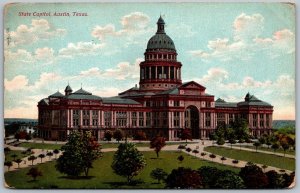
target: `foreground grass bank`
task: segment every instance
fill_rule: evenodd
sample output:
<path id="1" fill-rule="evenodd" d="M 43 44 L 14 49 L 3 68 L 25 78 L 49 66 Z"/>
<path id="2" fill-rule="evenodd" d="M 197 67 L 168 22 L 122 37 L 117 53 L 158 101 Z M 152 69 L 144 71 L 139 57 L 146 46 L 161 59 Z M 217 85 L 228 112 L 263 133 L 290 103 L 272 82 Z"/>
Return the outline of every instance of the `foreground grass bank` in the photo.
<path id="1" fill-rule="evenodd" d="M 163 168 L 168 174 L 174 169 L 180 167 L 189 167 L 195 169 L 197 169 L 202 166 L 212 166 L 221 169 L 228 169 L 235 172 L 239 172 L 238 168 L 223 165 L 199 159 L 181 152 L 164 151 L 160 153 L 160 157 L 156 159 L 156 154 L 153 152 L 142 152 L 145 156 L 147 165 L 139 175 L 133 178 L 139 182 L 134 186 L 130 186 L 126 184 L 126 179 L 113 173 L 111 166 L 114 152 L 105 152 L 103 157 L 95 161 L 94 166 L 90 171 L 88 178 L 82 177 L 78 179 L 70 179 L 55 170 L 55 161 L 42 164 L 37 166 L 42 172 L 43 176 L 38 178 L 37 181 L 32 181 L 31 177 L 27 176 L 26 174 L 30 168 L 23 169 L 16 171 L 5 173 L 5 180 L 8 185 L 17 188 L 87 188 L 91 189 L 100 188 L 164 188 L 164 183 L 158 184 L 157 181 L 150 178 L 150 172 L 156 168 Z M 184 155 L 184 160 L 181 164 L 176 158 L 181 155 Z"/>
<path id="2" fill-rule="evenodd" d="M 248 151 L 235 149 L 231 149 L 226 147 L 208 146 L 210 147 L 205 147 L 204 150 L 212 153 L 218 155 L 234 159 L 248 161 L 260 164 L 269 165 L 267 166 L 272 166 L 293 171 L 295 170 L 295 159 L 269 154 Z"/>

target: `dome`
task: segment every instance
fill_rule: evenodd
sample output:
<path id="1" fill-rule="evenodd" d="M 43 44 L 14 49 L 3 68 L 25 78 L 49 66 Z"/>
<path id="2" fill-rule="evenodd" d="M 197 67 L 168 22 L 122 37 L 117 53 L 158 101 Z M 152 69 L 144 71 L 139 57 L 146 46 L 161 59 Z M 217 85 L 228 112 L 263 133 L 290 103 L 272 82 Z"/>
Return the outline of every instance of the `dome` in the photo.
<path id="1" fill-rule="evenodd" d="M 173 41 L 165 32 L 164 27 L 165 23 L 161 16 L 160 16 L 157 22 L 157 31 L 155 35 L 150 38 L 147 45 L 147 50 L 145 51 L 150 51 L 158 49 L 165 49 L 176 52 L 176 49 Z"/>
<path id="2" fill-rule="evenodd" d="M 156 35 L 152 36 L 148 42 L 147 46 L 147 50 L 158 49 L 168 49 L 174 51 L 176 51 L 175 46 L 173 41 L 168 35 L 164 34 L 154 34 Z"/>
<path id="3" fill-rule="evenodd" d="M 72 92 L 72 90 L 70 86 L 68 84 L 66 88 L 65 87 L 65 92 Z"/>

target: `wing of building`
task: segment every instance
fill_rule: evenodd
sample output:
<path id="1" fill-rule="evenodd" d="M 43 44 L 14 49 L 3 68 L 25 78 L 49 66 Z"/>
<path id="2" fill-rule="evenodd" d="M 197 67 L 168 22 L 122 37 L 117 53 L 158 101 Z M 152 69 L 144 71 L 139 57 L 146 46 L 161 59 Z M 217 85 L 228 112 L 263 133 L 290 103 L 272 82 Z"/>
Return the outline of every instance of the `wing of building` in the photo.
<path id="1" fill-rule="evenodd" d="M 178 140 L 180 133 L 183 128 L 189 128 L 192 132 L 193 138 L 198 139 L 208 138 L 209 134 L 215 130 L 219 124 L 229 124 L 236 119 L 242 118 L 248 121 L 251 134 L 255 136 L 259 136 L 264 133 L 270 133 L 272 129 L 272 120 L 273 106 L 266 102 L 260 100 L 253 95 L 247 93 L 244 101 L 233 103 L 219 99 L 215 100 L 214 96 L 205 92 L 206 88 L 198 83 L 193 81 L 182 83 L 181 76 L 181 62 L 177 61 L 177 54 L 174 42 L 165 32 L 165 21 L 160 17 L 157 22 L 157 33 L 149 39 L 144 56 L 146 60 L 140 63 L 140 77 L 139 88 L 137 85 L 121 93 L 117 96 L 104 98 L 95 95 L 81 88 L 74 92 L 69 85 L 65 88 L 65 94 L 57 92 L 43 99 L 38 102 L 38 121 L 39 135 L 45 139 L 58 140 L 65 140 L 69 132 L 75 129 L 91 130 L 98 139 L 103 139 L 106 130 L 123 129 L 127 136 L 132 136 L 138 131 L 143 130 L 149 138 L 156 136 L 157 134 L 165 136 L 168 140 Z"/>

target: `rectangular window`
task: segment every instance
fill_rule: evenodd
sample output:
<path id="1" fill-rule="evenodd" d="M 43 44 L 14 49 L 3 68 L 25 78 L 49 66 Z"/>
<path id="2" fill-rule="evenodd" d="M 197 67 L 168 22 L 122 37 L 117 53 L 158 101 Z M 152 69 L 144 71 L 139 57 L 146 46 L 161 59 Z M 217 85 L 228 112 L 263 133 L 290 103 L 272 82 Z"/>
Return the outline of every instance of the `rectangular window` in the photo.
<path id="1" fill-rule="evenodd" d="M 97 126 L 98 124 L 98 120 L 97 119 L 93 119 L 93 126 Z"/>
<path id="2" fill-rule="evenodd" d="M 144 126 L 144 113 L 143 112 L 139 112 L 139 126 L 142 127 Z"/>
<path id="3" fill-rule="evenodd" d="M 174 105 L 175 107 L 179 107 L 180 105 L 180 101 L 174 101 Z"/>
<path id="4" fill-rule="evenodd" d="M 180 119 L 180 112 L 173 112 L 174 121 L 173 122 L 174 127 L 179 127 L 180 125 L 179 126 L 180 122 L 179 123 Z"/>
<path id="5" fill-rule="evenodd" d="M 151 126 L 151 112 L 146 112 L 146 126 L 149 127 Z"/>
<path id="6" fill-rule="evenodd" d="M 210 127 L 211 125 L 211 113 L 205 113 L 205 125 L 206 127 Z"/>
<path id="7" fill-rule="evenodd" d="M 104 112 L 104 118 L 105 126 L 111 126 L 111 118 L 112 114 L 109 110 L 109 112 Z"/>
<path id="8" fill-rule="evenodd" d="M 121 126 L 123 127 L 127 126 L 127 112 L 116 112 L 116 124 L 117 126 Z"/>

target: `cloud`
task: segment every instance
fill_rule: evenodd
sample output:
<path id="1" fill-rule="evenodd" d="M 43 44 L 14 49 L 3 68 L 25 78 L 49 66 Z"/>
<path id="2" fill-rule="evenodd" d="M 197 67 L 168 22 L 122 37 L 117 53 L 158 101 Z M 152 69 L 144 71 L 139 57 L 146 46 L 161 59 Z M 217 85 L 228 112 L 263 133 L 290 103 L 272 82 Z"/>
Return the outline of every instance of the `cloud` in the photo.
<path id="1" fill-rule="evenodd" d="M 92 68 L 91 68 L 85 71 L 81 71 L 80 74 L 80 76 L 88 77 L 93 76 L 99 76 L 100 78 L 101 73 L 100 69 L 98 67 L 94 67 Z"/>
<path id="2" fill-rule="evenodd" d="M 58 37 L 62 36 L 66 34 L 66 30 L 64 29 L 59 28 L 57 29 L 52 25 L 45 19 L 33 19 L 30 26 L 29 26 L 22 24 L 17 27 L 16 31 L 14 31 L 8 32 L 7 30 L 5 34 L 7 38 L 9 34 L 10 38 L 11 36 L 11 45 L 15 46 L 16 45 L 24 45 L 31 44 L 40 40 L 46 40 L 54 37 Z"/>
<path id="3" fill-rule="evenodd" d="M 105 40 L 107 37 L 112 36 L 112 37 L 117 36 L 124 36 L 133 35 L 135 36 L 141 33 L 145 32 L 145 31 L 150 20 L 148 16 L 143 13 L 139 12 L 134 12 L 129 14 L 122 17 L 120 22 L 121 24 L 121 28 L 120 30 L 116 30 L 114 24 L 108 24 L 104 26 L 95 26 L 90 34 L 94 37 L 100 40 L 101 41 Z"/>
<path id="4" fill-rule="evenodd" d="M 206 72 L 208 73 L 201 78 L 200 79 L 196 79 L 197 82 L 198 80 L 201 84 L 205 84 L 211 82 L 218 83 L 219 81 L 219 83 L 223 81 L 223 80 L 228 78 L 228 72 L 222 68 L 211 68 Z"/>
<path id="5" fill-rule="evenodd" d="M 31 91 L 37 89 L 46 89 L 51 88 L 54 82 L 62 79 L 63 78 L 59 75 L 55 73 L 42 73 L 37 81 L 32 84 L 29 84 L 28 78 L 26 76 L 22 75 L 18 75 L 16 76 L 11 80 L 4 79 L 4 84 L 5 90 L 10 92 L 20 90 L 27 90 Z"/>
<path id="6" fill-rule="evenodd" d="M 45 48 L 37 48 L 35 52 L 35 58 L 38 60 L 53 60 L 54 56 L 54 51 L 53 49 L 48 47 L 43 47 Z"/>
<path id="7" fill-rule="evenodd" d="M 28 78 L 26 76 L 22 75 L 17 75 L 19 76 L 16 76 L 11 80 L 4 79 L 4 84 L 5 90 L 9 91 L 11 92 L 16 90 L 25 89 L 28 84 Z"/>
<path id="8" fill-rule="evenodd" d="M 101 49 L 106 45 L 103 43 L 97 44 L 99 43 L 87 42 L 78 42 L 76 43 L 69 43 L 66 48 L 63 48 L 59 50 L 58 55 L 62 57 L 72 57 L 78 55 L 82 55 L 80 56 L 92 54 L 93 55 L 98 53 L 99 54 Z"/>
<path id="9" fill-rule="evenodd" d="M 243 60 L 248 60 L 258 53 L 263 54 L 270 56 L 270 59 L 273 59 L 282 55 L 290 54 L 295 52 L 295 35 L 291 30 L 287 29 L 282 29 L 274 32 L 273 37 L 260 37 L 263 31 L 264 27 L 264 17 L 260 14 L 247 15 L 243 13 L 236 17 L 233 23 L 233 33 L 231 38 L 217 38 L 213 40 L 208 41 L 207 50 L 200 49 L 187 52 L 194 56 L 200 58 L 204 61 L 212 59 L 217 59 L 221 61 L 228 61 L 236 59 Z"/>

